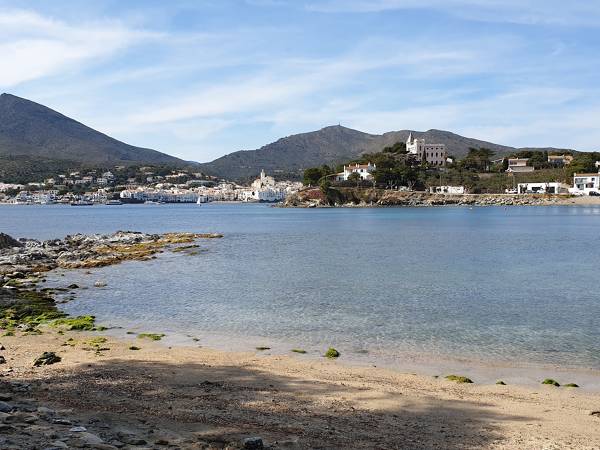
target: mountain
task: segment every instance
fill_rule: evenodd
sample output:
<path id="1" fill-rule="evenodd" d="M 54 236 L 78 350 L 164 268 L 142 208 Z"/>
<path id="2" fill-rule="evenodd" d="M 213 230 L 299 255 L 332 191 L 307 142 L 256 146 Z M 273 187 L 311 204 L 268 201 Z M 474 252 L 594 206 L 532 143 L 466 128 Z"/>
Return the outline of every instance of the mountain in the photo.
<path id="1" fill-rule="evenodd" d="M 117 164 L 127 165 L 136 164 L 158 164 L 183 165 L 188 163 L 177 158 L 154 150 L 132 146 L 112 138 L 42 105 L 10 94 L 1 94 L 0 99 L 0 159 L 8 161 L 43 161 L 75 164 L 89 166 L 107 166 Z"/>
<path id="2" fill-rule="evenodd" d="M 256 176 L 262 169 L 280 178 L 289 177 L 299 177 L 305 168 L 318 166 L 323 164 L 336 165 L 358 158 L 361 154 L 379 152 L 385 147 L 400 141 L 406 141 L 411 131 L 414 137 L 423 138 L 428 142 L 445 144 L 449 155 L 460 158 L 465 156 L 472 147 L 476 148 L 483 147 L 491 149 L 500 157 L 519 150 L 519 149 L 461 136 L 447 131 L 433 129 L 425 132 L 406 130 L 388 132 L 382 135 L 369 134 L 337 125 L 327 127 L 317 131 L 289 136 L 255 150 L 238 151 L 201 165 L 203 171 L 209 174 L 229 179 L 242 180 Z"/>

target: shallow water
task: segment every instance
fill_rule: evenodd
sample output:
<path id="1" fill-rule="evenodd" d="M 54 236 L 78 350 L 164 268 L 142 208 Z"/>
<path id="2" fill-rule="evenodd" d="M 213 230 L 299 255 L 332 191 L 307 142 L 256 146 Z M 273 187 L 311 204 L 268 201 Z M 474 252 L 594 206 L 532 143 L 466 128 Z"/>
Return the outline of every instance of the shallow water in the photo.
<path id="1" fill-rule="evenodd" d="M 111 232 L 122 229 L 150 232 L 184 231 L 225 233 L 224 239 L 202 241 L 203 252 L 195 256 L 166 253 L 152 262 L 127 264 L 95 270 L 92 276 L 79 271 L 56 278 L 62 282 L 74 282 L 90 288 L 80 291 L 76 300 L 64 306 L 69 313 L 94 313 L 100 322 L 135 330 L 159 331 L 200 337 L 203 344 L 235 348 L 265 345 L 284 351 L 295 346 L 316 354 L 331 346 L 368 363 L 388 361 L 411 367 L 423 362 L 434 372 L 447 360 L 477 360 L 484 364 L 539 365 L 600 369 L 600 207 L 573 207 L 322 209 L 283 209 L 260 205 L 211 205 L 129 205 L 108 207 L 32 206 L 0 206 L 0 231 L 23 237 L 51 238 L 73 233 Z M 106 289 L 92 288 L 98 278 L 109 282 Z"/>

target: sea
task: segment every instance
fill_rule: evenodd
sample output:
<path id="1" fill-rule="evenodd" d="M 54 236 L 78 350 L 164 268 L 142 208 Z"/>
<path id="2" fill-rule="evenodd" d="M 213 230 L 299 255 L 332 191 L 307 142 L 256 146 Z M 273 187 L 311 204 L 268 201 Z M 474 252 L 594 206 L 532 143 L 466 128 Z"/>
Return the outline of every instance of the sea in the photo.
<path id="1" fill-rule="evenodd" d="M 341 352 L 340 363 L 380 367 L 434 376 L 458 372 L 489 384 L 499 380 L 532 385 L 549 376 L 600 391 L 600 206 L 360 208 L 287 209 L 263 204 L 168 204 L 77 207 L 57 205 L 40 206 L 0 205 L 0 231 L 16 237 L 47 239 L 78 233 L 111 233 L 121 229 L 157 233 L 176 231 L 224 234 L 222 239 L 201 240 L 197 254 L 164 252 L 155 260 L 94 269 L 91 274 L 81 270 L 51 272 L 48 283 L 56 286 L 81 285 L 74 299 L 60 305 L 68 314 L 93 314 L 114 333 L 131 339 L 131 332 L 165 333 L 164 345 L 202 346 L 224 350 L 256 352 L 258 357 L 268 354 L 289 354 L 296 358 L 320 358 L 330 346 Z M 106 287 L 94 287 L 95 281 L 105 281 Z M 292 353 L 292 349 L 306 350 L 306 354 Z"/>

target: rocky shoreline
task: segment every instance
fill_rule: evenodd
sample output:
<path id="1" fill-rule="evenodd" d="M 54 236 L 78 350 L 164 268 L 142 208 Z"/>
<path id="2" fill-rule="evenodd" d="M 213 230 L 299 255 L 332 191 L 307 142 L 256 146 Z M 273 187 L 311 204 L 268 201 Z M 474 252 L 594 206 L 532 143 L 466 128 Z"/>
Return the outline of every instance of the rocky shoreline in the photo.
<path id="1" fill-rule="evenodd" d="M 408 192 L 370 188 L 366 189 L 350 188 L 329 188 L 326 194 L 317 188 L 308 188 L 288 197 L 282 207 L 387 207 L 394 206 L 417 207 L 444 206 L 448 205 L 459 206 L 544 206 L 580 203 L 581 199 L 563 195 L 548 195 L 486 194 L 432 194 L 424 192 Z M 593 198 L 584 198 L 589 203 L 599 203 Z"/>
<path id="2" fill-rule="evenodd" d="M 96 325 L 94 316 L 69 317 L 58 309 L 53 293 L 73 292 L 80 287 L 73 285 L 63 288 L 39 288 L 46 282 L 45 273 L 55 269 L 87 269 L 117 264 L 126 261 L 143 261 L 156 258 L 156 254 L 169 250 L 178 253 L 194 255 L 200 246 L 196 243 L 199 239 L 220 238 L 220 234 L 175 233 L 159 234 L 148 234 L 136 232 L 118 232 L 108 235 L 75 235 L 53 240 L 16 239 L 0 232 L 0 328 L 4 341 L 42 335 L 46 336 L 45 340 L 58 337 L 65 340 L 63 346 L 75 346 L 81 332 L 99 332 L 106 328 Z M 105 450 L 124 448 L 200 448 L 197 439 L 187 441 L 179 436 L 167 438 L 143 420 L 132 423 L 103 423 L 99 419 L 79 414 L 74 415 L 72 409 L 54 409 L 43 404 L 38 399 L 53 387 L 43 381 L 44 375 L 38 373 L 31 382 L 21 381 L 19 377 L 62 361 L 60 353 L 40 348 L 31 360 L 31 369 L 15 368 L 8 362 L 15 358 L 11 353 L 12 348 L 0 344 L 0 449 L 44 449 L 91 448 Z M 107 340 L 105 337 L 93 337 L 84 341 L 84 350 L 101 353 Z"/>

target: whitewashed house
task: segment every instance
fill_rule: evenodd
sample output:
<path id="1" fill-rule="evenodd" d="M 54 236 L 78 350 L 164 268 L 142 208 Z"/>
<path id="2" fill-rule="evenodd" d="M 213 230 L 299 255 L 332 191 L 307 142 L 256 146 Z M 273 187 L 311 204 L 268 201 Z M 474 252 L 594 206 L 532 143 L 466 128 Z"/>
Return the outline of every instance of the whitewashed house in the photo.
<path id="1" fill-rule="evenodd" d="M 372 172 L 376 170 L 376 165 L 369 162 L 368 164 L 360 164 L 356 163 L 352 165 L 344 166 L 343 172 L 336 174 L 335 181 L 347 181 L 351 175 L 355 173 L 359 175 L 361 180 L 368 181 L 373 180 Z"/>
<path id="2" fill-rule="evenodd" d="M 575 173 L 573 177 L 573 188 L 569 189 L 569 192 L 575 195 L 590 195 L 590 192 L 596 193 L 600 193 L 600 172 L 598 173 L 585 173 L 579 174 Z"/>
<path id="3" fill-rule="evenodd" d="M 555 182 L 533 182 L 531 183 L 519 183 L 517 189 L 517 194 L 564 194 L 569 192 L 569 186 L 563 183 Z"/>
<path id="4" fill-rule="evenodd" d="M 441 167 L 445 166 L 448 160 L 446 149 L 444 144 L 427 144 L 424 139 L 413 138 L 411 131 L 406 142 L 406 148 L 409 154 L 414 155 L 418 161 L 424 161 L 431 165 Z"/>

